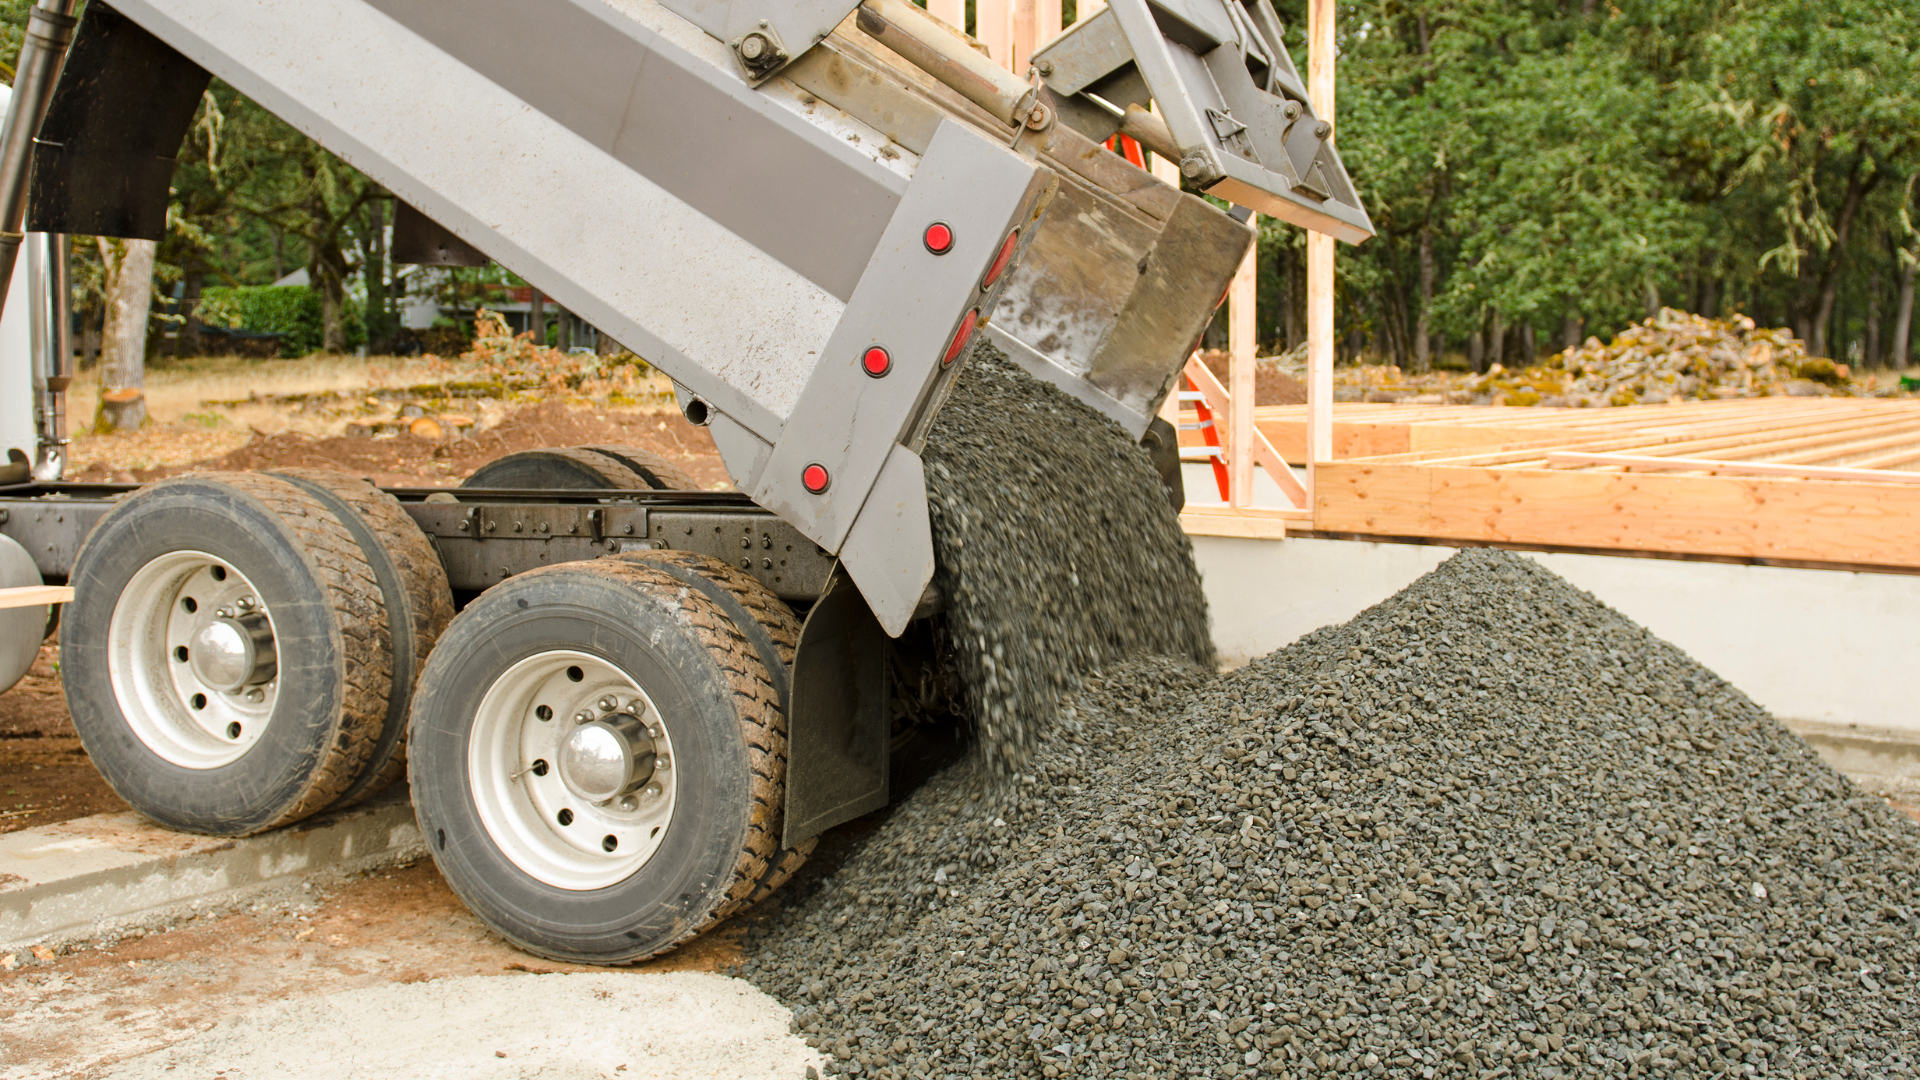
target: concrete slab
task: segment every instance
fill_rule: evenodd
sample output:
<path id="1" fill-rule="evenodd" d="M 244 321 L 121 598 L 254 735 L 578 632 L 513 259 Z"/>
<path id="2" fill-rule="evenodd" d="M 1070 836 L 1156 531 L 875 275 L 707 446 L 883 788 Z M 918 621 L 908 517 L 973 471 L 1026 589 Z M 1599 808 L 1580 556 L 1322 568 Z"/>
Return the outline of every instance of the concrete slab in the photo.
<path id="1" fill-rule="evenodd" d="M 99 815 L 0 836 L 0 953 L 38 944 L 56 944 L 162 922 L 183 913 L 222 907 L 269 888 L 289 886 L 318 874 L 350 874 L 408 861 L 427 853 L 404 786 L 365 804 L 243 840 L 211 838 L 168 832 L 134 813 Z"/>

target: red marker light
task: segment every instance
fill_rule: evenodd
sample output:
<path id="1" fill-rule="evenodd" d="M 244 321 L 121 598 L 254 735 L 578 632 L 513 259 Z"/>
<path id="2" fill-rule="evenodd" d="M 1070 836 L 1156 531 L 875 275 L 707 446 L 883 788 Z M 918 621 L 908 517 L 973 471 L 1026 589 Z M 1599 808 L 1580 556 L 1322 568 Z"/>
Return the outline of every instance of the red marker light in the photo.
<path id="1" fill-rule="evenodd" d="M 991 288 L 995 282 L 1005 271 L 1010 263 L 1016 249 L 1019 233 L 1016 229 L 1005 240 L 997 256 L 984 277 L 982 284 L 982 290 Z"/>
<path id="2" fill-rule="evenodd" d="M 964 350 L 975 328 L 979 315 L 977 307 L 967 313 L 955 334 L 942 360 L 943 367 L 952 364 Z"/>
<path id="3" fill-rule="evenodd" d="M 950 226 L 942 222 L 935 222 L 926 228 L 923 239 L 926 247 L 934 255 L 944 255 L 953 248 L 954 235 Z"/>
<path id="4" fill-rule="evenodd" d="M 814 494 L 823 493 L 828 487 L 830 483 L 830 477 L 825 467 L 819 464 L 810 464 L 803 469 L 802 478 L 803 484 L 808 491 Z"/>
<path id="5" fill-rule="evenodd" d="M 862 365 L 865 372 L 871 377 L 878 378 L 883 377 L 889 373 L 891 366 L 891 358 L 889 353 L 885 348 L 878 346 L 872 346 L 863 354 Z"/>

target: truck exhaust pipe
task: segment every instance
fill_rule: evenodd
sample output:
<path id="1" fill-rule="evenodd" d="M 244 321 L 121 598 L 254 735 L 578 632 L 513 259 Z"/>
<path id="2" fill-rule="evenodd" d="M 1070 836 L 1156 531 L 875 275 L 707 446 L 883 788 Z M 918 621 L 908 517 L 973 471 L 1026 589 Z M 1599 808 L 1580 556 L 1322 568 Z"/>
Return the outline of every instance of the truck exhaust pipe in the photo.
<path id="1" fill-rule="evenodd" d="M 35 233 L 26 236 L 31 345 L 36 436 L 36 452 L 31 474 L 37 482 L 56 482 L 63 477 L 69 443 L 66 413 L 67 394 L 74 373 L 69 318 L 70 276 L 70 238 L 61 234 Z"/>
<path id="2" fill-rule="evenodd" d="M 0 130 L 0 313 L 4 313 L 6 299 L 22 240 L 34 140 L 44 120 L 78 22 L 73 13 L 78 0 L 43 0 L 30 11 L 9 108 Z"/>

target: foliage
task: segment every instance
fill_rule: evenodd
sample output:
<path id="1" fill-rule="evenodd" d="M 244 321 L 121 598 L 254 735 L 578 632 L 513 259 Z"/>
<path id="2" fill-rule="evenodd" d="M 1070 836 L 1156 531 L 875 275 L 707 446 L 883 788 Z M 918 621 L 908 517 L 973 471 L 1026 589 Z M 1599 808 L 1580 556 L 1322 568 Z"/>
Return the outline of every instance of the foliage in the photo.
<path id="1" fill-rule="evenodd" d="M 1337 130 L 1341 152 L 1380 234 L 1340 255 L 1341 322 L 1365 335 L 1376 355 L 1406 363 L 1420 313 L 1456 349 L 1475 336 L 1523 329 L 1544 345 L 1563 331 L 1604 336 L 1669 302 L 1713 314 L 1738 308 L 1764 323 L 1789 323 L 1818 352 L 1871 351 L 1880 326 L 1890 321 L 1903 258 L 1916 244 L 1900 211 L 1910 179 L 1920 170 L 1920 93 L 1913 78 L 1920 8 L 1891 0 L 1518 0 L 1359 0 L 1341 7 Z M 1290 227 L 1271 225 L 1262 304 L 1275 337 L 1285 330 L 1283 292 L 1299 293 L 1300 262 Z M 1290 45 L 1304 71 L 1305 0 L 1282 0 Z M 1431 293 L 1421 287 L 1422 247 L 1433 265 Z"/>
<path id="2" fill-rule="evenodd" d="M 474 335 L 470 347 L 455 361 L 439 361 L 445 375 L 498 383 L 505 391 L 536 392 L 541 399 L 556 396 L 606 403 L 628 404 L 656 399 L 660 388 L 648 382 L 649 366 L 629 353 L 606 358 L 587 351 L 568 353 L 534 341 L 531 332 L 514 334 L 501 314 L 482 308 L 475 312 Z"/>
<path id="3" fill-rule="evenodd" d="M 320 348 L 323 332 L 321 300 L 314 290 L 301 286 L 217 286 L 204 289 L 197 314 L 205 324 L 241 330 L 282 335 L 282 355 L 289 358 L 306 355 Z M 349 309 L 345 337 L 347 348 L 357 347 L 363 338 L 359 321 Z"/>

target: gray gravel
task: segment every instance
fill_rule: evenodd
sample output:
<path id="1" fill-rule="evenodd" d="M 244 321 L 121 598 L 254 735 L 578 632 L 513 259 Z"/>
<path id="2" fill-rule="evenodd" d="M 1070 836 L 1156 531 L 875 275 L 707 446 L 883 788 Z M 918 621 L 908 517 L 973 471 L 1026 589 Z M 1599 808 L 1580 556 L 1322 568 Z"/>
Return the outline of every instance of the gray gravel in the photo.
<path id="1" fill-rule="evenodd" d="M 1034 380 L 981 337 L 927 440 L 925 463 L 937 565 L 935 582 L 946 602 L 945 623 L 987 768 L 1001 778 L 1021 771 L 1058 699 L 1091 667 L 1136 654 L 1176 655 L 1209 665 L 1213 659 L 1204 595 L 1188 541 L 1147 456 L 1122 428 L 1050 385 Z"/>
<path id="2" fill-rule="evenodd" d="M 1912 1076 L 1920 1065 L 1915 894 L 1920 828 L 1854 787 L 1738 691 L 1675 649 L 1522 556 L 1468 550 L 1381 605 L 1223 677 L 1168 660 L 1136 661 L 1089 680 L 1071 707 L 1062 707 L 1012 794 L 992 795 L 969 766 L 949 770 L 904 802 L 844 865 L 749 937 L 747 974 L 795 1009 L 795 1029 L 833 1056 L 836 1074 L 885 1077 L 1572 1076 Z"/>

